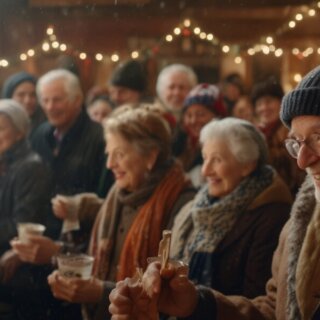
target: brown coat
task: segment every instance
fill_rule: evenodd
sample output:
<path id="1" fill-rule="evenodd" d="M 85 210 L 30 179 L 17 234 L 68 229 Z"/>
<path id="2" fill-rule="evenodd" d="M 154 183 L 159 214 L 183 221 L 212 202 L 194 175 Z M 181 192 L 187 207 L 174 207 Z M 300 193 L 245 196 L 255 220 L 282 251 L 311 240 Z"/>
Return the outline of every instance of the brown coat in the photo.
<path id="1" fill-rule="evenodd" d="M 292 254 L 292 242 L 297 238 L 302 238 L 301 249 L 297 242 L 297 253 L 298 257 L 295 275 L 296 279 L 294 284 L 295 292 L 297 299 L 297 306 L 300 312 L 302 320 L 310 320 L 319 306 L 320 280 L 320 206 L 308 203 L 298 196 L 292 211 L 290 220 L 285 225 L 281 233 L 278 246 L 273 256 L 272 269 L 272 278 L 266 283 L 266 296 L 261 296 L 251 300 L 238 296 L 225 296 L 216 291 L 213 291 L 217 307 L 217 316 L 210 319 L 225 320 L 229 320 L 233 319 L 242 320 L 269 320 L 273 319 L 280 320 L 296 320 L 300 318 L 293 315 L 289 316 L 288 307 L 288 274 L 292 268 L 290 265 L 290 257 Z M 303 211 L 304 207 L 313 208 L 305 220 L 303 215 L 298 216 L 295 211 Z M 305 197 L 313 197 L 314 191 L 309 188 L 305 193 Z M 301 225 L 305 224 L 305 227 L 299 227 L 299 223 Z"/>
<path id="2" fill-rule="evenodd" d="M 241 214 L 234 226 L 226 236 L 220 243 L 212 255 L 213 264 L 211 272 L 212 274 L 212 282 L 211 287 L 225 294 L 242 295 L 252 298 L 264 293 L 265 285 L 271 274 L 270 269 L 273 253 L 277 245 L 280 232 L 282 228 L 288 219 L 292 200 L 289 190 L 283 181 L 276 175 L 272 184 L 262 192 L 249 206 L 246 211 Z M 172 254 L 176 253 L 175 242 L 175 234 L 176 228 L 179 228 L 179 220 L 189 217 L 189 215 L 193 201 L 183 208 L 177 217 L 175 225 L 173 229 L 172 250 Z"/>

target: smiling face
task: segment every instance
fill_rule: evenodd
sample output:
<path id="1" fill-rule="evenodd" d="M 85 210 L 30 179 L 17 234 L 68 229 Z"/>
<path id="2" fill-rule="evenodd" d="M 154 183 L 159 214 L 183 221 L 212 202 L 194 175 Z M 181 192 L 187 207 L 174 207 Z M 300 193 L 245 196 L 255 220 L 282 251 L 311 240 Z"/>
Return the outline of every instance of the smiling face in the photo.
<path id="1" fill-rule="evenodd" d="M 166 106 L 174 110 L 181 110 L 183 106 L 184 101 L 191 88 L 190 81 L 188 75 L 184 72 L 178 72 L 178 71 L 168 75 L 164 84 L 162 91 L 161 97 Z"/>
<path id="2" fill-rule="evenodd" d="M 73 123 L 77 117 L 81 110 L 81 97 L 76 97 L 71 100 L 67 93 L 62 80 L 56 80 L 49 83 L 44 84 L 40 91 L 40 97 L 41 105 L 47 117 L 49 122 L 55 127 L 62 132 L 66 132 Z"/>
<path id="3" fill-rule="evenodd" d="M 19 84 L 15 89 L 12 96 L 12 99 L 18 102 L 24 107 L 30 117 L 34 112 L 35 112 L 37 104 L 35 85 L 33 83 L 29 82 L 24 82 L 20 84 Z"/>
<path id="4" fill-rule="evenodd" d="M 320 141 L 318 146 L 316 145 L 311 148 L 305 143 L 302 143 L 301 147 L 298 153 L 297 163 L 300 168 L 307 171 L 312 178 L 315 187 L 316 195 L 317 200 L 320 201 Z M 299 116 L 294 118 L 293 119 L 291 124 L 290 137 L 291 137 L 301 141 L 308 140 L 309 136 L 316 134 L 320 134 L 320 116 Z"/>
<path id="5" fill-rule="evenodd" d="M 264 126 L 267 126 L 272 124 L 278 121 L 279 119 L 279 114 L 281 105 L 281 101 L 279 98 L 271 96 L 264 96 L 256 100 L 255 107 L 256 114 L 260 123 Z"/>
<path id="6" fill-rule="evenodd" d="M 0 114 L 0 155 L 4 154 L 9 149 L 20 140 L 23 138 L 23 135 L 19 132 L 16 129 L 9 118 L 3 114 Z"/>
<path id="7" fill-rule="evenodd" d="M 189 106 L 184 114 L 183 119 L 184 126 L 187 130 L 187 131 L 191 133 L 192 136 L 198 138 L 200 134 L 200 132 L 204 125 L 208 123 L 210 121 L 215 117 L 214 113 L 204 106 L 199 104 L 195 104 L 190 106 Z"/>
<path id="8" fill-rule="evenodd" d="M 245 177 L 249 175 L 254 169 L 256 165 L 255 162 L 247 164 L 240 163 L 235 157 L 224 140 L 216 138 L 213 138 L 203 144 L 202 152 L 204 161 L 202 167 L 202 175 L 206 178 L 208 185 L 210 195 L 219 198 L 227 195 L 233 191 Z"/>
<path id="9" fill-rule="evenodd" d="M 114 174 L 117 187 L 131 192 L 137 190 L 144 182 L 146 178 L 153 167 L 157 157 L 157 152 L 151 152 L 147 155 L 143 155 L 139 153 L 133 144 L 128 141 L 122 136 L 116 133 L 108 133 L 106 136 L 107 147 L 106 149 L 108 157 L 107 164 L 107 168 L 111 169 Z"/>

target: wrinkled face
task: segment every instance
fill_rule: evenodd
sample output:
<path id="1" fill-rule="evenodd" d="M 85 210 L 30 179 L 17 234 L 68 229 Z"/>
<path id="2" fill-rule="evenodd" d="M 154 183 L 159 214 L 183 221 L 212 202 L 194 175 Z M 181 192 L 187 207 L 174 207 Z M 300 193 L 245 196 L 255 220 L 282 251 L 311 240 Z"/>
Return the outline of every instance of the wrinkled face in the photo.
<path id="1" fill-rule="evenodd" d="M 20 140 L 23 138 L 23 135 L 19 132 L 16 129 L 9 118 L 6 116 L 2 114 L 0 114 L 0 155 L 4 154 L 9 149 Z"/>
<path id="2" fill-rule="evenodd" d="M 60 131 L 66 131 L 73 123 L 77 117 L 81 110 L 81 97 L 76 97 L 73 99 L 69 99 L 68 95 L 61 80 L 55 80 L 42 86 L 40 94 L 40 99 L 41 105 L 47 117 L 49 122 Z"/>
<path id="3" fill-rule="evenodd" d="M 12 99 L 20 103 L 25 109 L 29 116 L 30 116 L 35 112 L 37 105 L 36 93 L 34 84 L 30 82 L 24 82 L 20 84 L 15 88 L 15 89 L 12 96 Z"/>
<path id="4" fill-rule="evenodd" d="M 297 163 L 300 168 L 307 171 L 311 177 L 313 181 L 315 187 L 316 195 L 317 200 L 320 201 L 320 141 L 314 142 L 312 148 L 308 145 L 308 138 L 315 135 L 317 136 L 320 135 L 320 116 L 298 116 L 293 119 L 291 124 L 290 137 L 300 141 L 307 141 L 304 143 L 302 143 L 301 147 L 298 153 Z"/>
<path id="5" fill-rule="evenodd" d="M 274 123 L 279 120 L 279 115 L 281 103 L 280 99 L 275 97 L 269 96 L 263 96 L 256 101 L 255 106 L 256 114 L 260 123 L 266 126 Z"/>
<path id="6" fill-rule="evenodd" d="M 202 175 L 206 178 L 208 185 L 210 195 L 219 198 L 227 195 L 233 191 L 239 184 L 243 178 L 250 174 L 253 170 L 255 165 L 252 163 L 251 165 L 239 163 L 232 153 L 224 140 L 220 139 L 214 138 L 204 144 L 202 150 L 203 157 L 204 161 L 202 167 Z"/>
<path id="7" fill-rule="evenodd" d="M 155 158 L 153 154 L 145 155 L 140 154 L 133 145 L 119 134 L 115 133 L 108 133 L 106 136 L 106 152 L 108 157 L 107 164 L 107 168 L 111 169 L 114 174 L 116 184 L 118 188 L 131 192 L 137 190 L 142 185 L 153 166 L 155 161 Z"/>
<path id="8" fill-rule="evenodd" d="M 140 98 L 140 94 L 139 92 L 125 87 L 117 86 L 110 86 L 109 91 L 110 97 L 116 106 L 119 106 L 123 104 L 130 103 L 136 103 L 138 102 Z"/>
<path id="9" fill-rule="evenodd" d="M 253 110 L 253 106 L 250 102 L 245 99 L 239 99 L 235 105 L 232 111 L 232 115 L 235 117 L 249 121 L 252 121 L 254 112 Z"/>
<path id="10" fill-rule="evenodd" d="M 177 111 L 182 109 L 184 101 L 187 95 L 191 89 L 190 81 L 187 75 L 183 72 L 177 72 L 169 75 L 168 76 L 163 86 L 161 94 L 161 98 L 166 106 L 169 108 Z"/>
<path id="11" fill-rule="evenodd" d="M 214 113 L 204 106 L 199 104 L 195 104 L 190 106 L 189 106 L 184 114 L 183 118 L 183 122 L 184 126 L 190 134 L 194 137 L 199 137 L 201 129 L 202 129 L 204 125 L 205 125 L 215 117 Z"/>
<path id="12" fill-rule="evenodd" d="M 105 118 L 109 116 L 112 111 L 112 108 L 107 101 L 101 100 L 97 100 L 91 104 L 87 111 L 89 115 L 92 120 L 98 122 L 98 123 L 102 123 L 102 122 Z"/>

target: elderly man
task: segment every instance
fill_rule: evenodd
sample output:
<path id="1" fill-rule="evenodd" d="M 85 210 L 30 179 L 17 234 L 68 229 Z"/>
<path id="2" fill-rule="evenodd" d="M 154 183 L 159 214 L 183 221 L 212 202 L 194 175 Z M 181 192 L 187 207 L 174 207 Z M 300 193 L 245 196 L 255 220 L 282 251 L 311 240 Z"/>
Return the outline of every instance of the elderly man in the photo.
<path id="1" fill-rule="evenodd" d="M 98 186 L 99 178 L 105 163 L 105 158 L 104 153 L 105 145 L 102 127 L 90 120 L 83 106 L 83 95 L 79 80 L 74 74 L 67 70 L 61 69 L 57 69 L 47 73 L 40 78 L 37 85 L 37 93 L 42 107 L 47 117 L 48 121 L 42 124 L 35 133 L 32 140 L 32 146 L 49 164 L 54 174 L 54 194 L 60 193 L 66 195 L 72 195 L 83 192 L 95 192 Z M 58 224 L 56 232 L 59 232 L 62 225 Z"/>
<path id="2" fill-rule="evenodd" d="M 156 89 L 158 97 L 163 105 L 175 116 L 177 120 L 179 119 L 181 114 L 185 99 L 190 90 L 197 84 L 197 77 L 194 71 L 190 67 L 180 64 L 172 64 L 162 69 L 158 76 L 156 85 Z"/>
<path id="3" fill-rule="evenodd" d="M 320 66 L 308 73 L 295 90 L 286 95 L 283 100 L 280 115 L 281 119 L 290 130 L 289 137 L 286 141 L 287 150 L 296 160 L 299 167 L 307 171 L 308 176 L 298 194 L 291 213 L 291 217 L 282 231 L 277 249 L 274 254 L 272 269 L 272 277 L 266 284 L 266 295 L 251 300 L 238 296 L 225 296 L 218 292 L 202 287 L 197 288 L 183 276 L 178 274 L 169 276 L 170 280 L 160 277 L 160 266 L 155 263 L 150 265 L 145 274 L 143 280 L 146 291 L 151 296 L 156 296 L 159 310 L 165 313 L 189 319 L 213 320 L 248 319 L 261 320 L 259 319 L 295 320 L 320 319 L 319 305 L 320 289 L 320 238 L 319 233 L 320 215 L 320 76 Z M 137 294 L 131 295 L 140 287 L 127 281 L 119 284 L 110 296 L 112 303 L 109 310 L 115 315 L 113 319 L 125 319 L 124 315 L 135 313 L 136 319 L 153 319 L 151 313 L 147 316 L 146 310 L 155 306 L 151 299 L 150 304 L 146 305 Z M 160 286 L 161 282 L 169 282 L 169 285 Z M 133 301 L 136 308 L 128 309 Z M 139 308 L 137 302 L 142 302 Z"/>

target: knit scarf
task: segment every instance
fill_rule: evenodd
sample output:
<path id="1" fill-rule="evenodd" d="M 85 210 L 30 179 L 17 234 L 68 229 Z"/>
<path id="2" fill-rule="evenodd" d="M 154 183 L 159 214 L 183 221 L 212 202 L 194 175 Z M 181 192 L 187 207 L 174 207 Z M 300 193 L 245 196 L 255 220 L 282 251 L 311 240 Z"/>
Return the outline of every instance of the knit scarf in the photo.
<path id="1" fill-rule="evenodd" d="M 115 187 L 110 191 L 106 200 L 96 219 L 93 229 L 89 248 L 89 252 L 95 256 L 95 261 L 93 274 L 100 279 L 106 279 L 109 270 L 115 235 L 117 231 L 118 214 L 124 202 L 128 203 L 135 197 L 135 207 L 139 208 L 135 218 L 128 232 L 120 255 L 119 268 L 117 276 L 117 280 L 123 279 L 134 275 L 137 266 L 145 269 L 147 262 L 147 258 L 153 256 L 157 255 L 158 245 L 161 238 L 164 225 L 176 201 L 181 193 L 190 183 L 186 178 L 180 164 L 173 164 L 165 173 L 161 172 L 162 176 L 161 179 L 158 174 L 145 185 L 133 194 L 126 194 L 123 190 L 119 190 Z M 139 193 L 139 200 L 136 199 Z"/>
<path id="2" fill-rule="evenodd" d="M 197 270 L 205 273 L 208 266 L 205 261 L 194 261 L 197 257 L 196 253 L 213 253 L 217 247 L 234 225 L 238 218 L 261 192 L 271 185 L 273 179 L 274 173 L 273 169 L 269 166 L 263 166 L 248 176 L 229 194 L 212 202 L 212 198 L 208 192 L 208 186 L 204 186 L 198 193 L 194 201 L 190 214 L 191 219 L 185 219 L 184 223 L 179 229 L 178 241 L 177 245 L 178 249 L 176 258 L 179 258 L 196 266 Z M 191 265 L 190 272 L 190 276 L 193 272 Z"/>
<path id="3" fill-rule="evenodd" d="M 188 261 L 194 252 L 198 251 L 205 252 L 213 252 L 220 242 L 231 229 L 240 213 L 244 211 L 252 201 L 259 194 L 272 183 L 274 173 L 272 168 L 268 166 L 264 166 L 247 177 L 229 194 L 213 202 L 208 190 L 207 184 L 197 193 L 190 213 L 190 217 L 180 229 L 179 243 L 181 242 L 179 257 L 183 257 Z M 188 234 L 190 231 L 190 224 L 192 224 L 192 234 Z M 186 244 L 184 239 L 188 239 Z"/>

